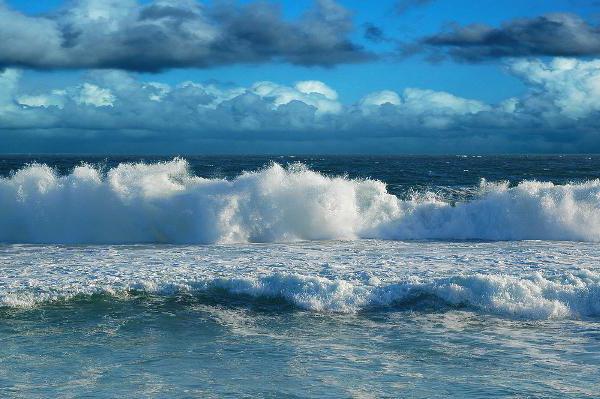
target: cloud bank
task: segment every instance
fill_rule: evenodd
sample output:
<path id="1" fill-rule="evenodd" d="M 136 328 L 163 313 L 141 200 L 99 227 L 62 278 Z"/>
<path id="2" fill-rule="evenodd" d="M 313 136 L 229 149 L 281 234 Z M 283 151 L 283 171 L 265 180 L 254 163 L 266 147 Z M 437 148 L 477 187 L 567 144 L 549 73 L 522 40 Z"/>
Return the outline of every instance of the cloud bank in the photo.
<path id="1" fill-rule="evenodd" d="M 576 15 L 565 13 L 554 13 L 531 18 L 521 18 L 506 22 L 499 27 L 493 27 L 482 24 L 475 24 L 464 26 L 454 24 L 444 31 L 424 38 L 417 43 L 406 48 L 407 52 L 429 52 L 434 60 L 448 56 L 453 59 L 464 62 L 479 62 L 509 57 L 555 56 L 568 57 L 579 57 L 600 56 L 600 26 L 592 25 Z"/>
<path id="2" fill-rule="evenodd" d="M 519 60 L 507 64 L 507 70 L 522 80 L 528 89 L 522 96 L 493 104 L 460 97 L 450 93 L 418 88 L 407 88 L 399 92 L 387 90 L 370 93 L 354 104 L 344 103 L 334 89 L 319 81 L 300 81 L 291 86 L 265 81 L 246 87 L 190 82 L 173 85 L 143 81 L 124 71 L 97 71 L 89 73 L 81 83 L 42 92 L 22 89 L 19 84 L 21 71 L 9 68 L 0 74 L 0 147 L 3 152 L 47 152 L 196 153 L 200 152 L 241 153 L 395 153 L 427 152 L 431 153 L 470 152 L 600 152 L 600 60 L 586 61 L 558 57 L 549 63 L 536 60 Z"/>
<path id="3" fill-rule="evenodd" d="M 83 68 L 157 72 L 164 69 L 190 67 L 203 68 L 229 64 L 282 62 L 306 66 L 326 66 L 367 61 L 376 57 L 348 38 L 354 29 L 350 12 L 333 0 L 315 0 L 313 8 L 307 11 L 298 20 L 290 21 L 283 18 L 280 7 L 273 3 L 261 2 L 239 3 L 231 1 L 216 1 L 210 7 L 193 0 L 155 0 L 145 3 L 134 0 L 72 0 L 62 9 L 50 15 L 29 16 L 12 9 L 0 0 L 0 67 L 10 67 L 40 69 L 68 69 Z"/>

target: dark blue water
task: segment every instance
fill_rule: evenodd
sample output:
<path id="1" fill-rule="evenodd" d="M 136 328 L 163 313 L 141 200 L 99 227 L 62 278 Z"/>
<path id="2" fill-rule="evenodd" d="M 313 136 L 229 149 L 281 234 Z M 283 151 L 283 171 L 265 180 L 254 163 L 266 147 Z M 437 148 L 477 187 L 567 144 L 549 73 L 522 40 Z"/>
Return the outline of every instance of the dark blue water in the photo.
<path id="1" fill-rule="evenodd" d="M 482 178 L 491 181 L 509 181 L 514 184 L 524 180 L 548 181 L 559 184 L 600 178 L 600 155 L 561 155 L 541 156 L 537 155 L 517 156 L 465 156 L 256 156 L 185 156 L 194 175 L 210 178 L 234 178 L 244 171 L 253 171 L 274 162 L 286 165 L 298 162 L 305 164 L 311 169 L 330 175 L 346 175 L 351 178 L 372 178 L 386 182 L 391 193 L 400 194 L 411 188 L 420 189 L 476 186 Z M 150 156 L 113 156 L 63 155 L 52 156 L 42 155 L 17 155 L 0 157 L 0 176 L 6 176 L 32 162 L 46 164 L 56 169 L 59 174 L 69 174 L 74 167 L 83 163 L 87 163 L 107 170 L 125 162 L 143 162 L 150 163 L 173 160 L 173 157 Z"/>

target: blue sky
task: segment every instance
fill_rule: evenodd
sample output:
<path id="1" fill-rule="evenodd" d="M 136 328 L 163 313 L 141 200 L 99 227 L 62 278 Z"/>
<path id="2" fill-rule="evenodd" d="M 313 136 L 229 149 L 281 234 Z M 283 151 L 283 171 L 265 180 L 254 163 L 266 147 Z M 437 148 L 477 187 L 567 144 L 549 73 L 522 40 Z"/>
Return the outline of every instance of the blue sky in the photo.
<path id="1" fill-rule="evenodd" d="M 49 0 L 45 2 L 8 0 L 0 4 L 0 17 L 10 21 L 0 33 L 12 39 L 14 46 L 0 46 L 0 65 L 4 66 L 5 115 L 0 114 L 1 137 L 10 151 L 49 150 L 77 151 L 96 146 L 112 151 L 118 143 L 154 150 L 170 135 L 162 126 L 132 138 L 131 131 L 145 131 L 132 117 L 115 120 L 118 115 L 140 115 L 143 101 L 133 104 L 130 100 L 143 92 L 155 102 L 180 97 L 192 81 L 196 86 L 193 101 L 187 93 L 185 110 L 201 106 L 197 119 L 213 118 L 213 110 L 233 125 L 242 117 L 231 112 L 232 100 L 237 113 L 243 115 L 250 131 L 257 131 L 255 145 L 249 137 L 231 133 L 233 145 L 223 144 L 207 151 L 233 147 L 254 152 L 267 141 L 273 153 L 277 151 L 281 131 L 296 130 L 299 136 L 287 136 L 281 149 L 313 152 L 313 148 L 324 148 L 313 132 L 338 129 L 349 133 L 345 138 L 327 137 L 329 148 L 344 148 L 348 153 L 364 148 L 364 140 L 375 153 L 395 139 L 394 151 L 430 149 L 435 137 L 455 142 L 441 146 L 459 152 L 464 143 L 490 141 L 490 152 L 501 142 L 503 151 L 579 152 L 584 148 L 600 148 L 595 132 L 595 77 L 600 34 L 598 30 L 600 2 L 569 0 L 492 1 L 442 0 L 319 1 L 305 0 L 270 2 L 259 12 L 253 12 L 256 1 L 151 1 Z M 186 36 L 203 30 L 228 39 L 197 55 L 168 54 L 181 40 L 181 53 L 197 44 Z M 186 124 L 186 140 L 214 141 L 212 126 Z M 335 99 L 319 91 L 304 93 L 294 85 L 304 81 L 318 81 L 336 92 Z M 390 104 L 376 100 L 377 110 L 365 111 L 365 101 L 372 93 L 397 93 Z M 140 29 L 149 29 L 144 16 L 170 12 L 152 20 L 150 34 L 170 35 L 164 43 L 156 43 Z M 553 47 L 543 39 L 572 35 L 582 39 L 575 46 L 566 41 Z M 247 104 L 249 95 L 258 95 L 264 103 L 240 111 L 241 104 Z M 148 84 L 169 86 L 160 97 L 148 93 Z M 367 26 L 375 27 L 381 34 L 380 40 L 370 40 L 364 35 Z M 386 140 L 357 135 L 360 129 L 372 129 Z M 419 142 L 412 131 L 438 129 Z M 277 85 L 259 93 L 255 86 L 264 80 Z M 557 137 L 559 131 L 581 130 L 581 136 Z M 344 123 L 361 108 L 361 118 L 351 127 Z M 48 50 L 53 34 L 63 42 L 56 50 Z M 503 115 L 510 101 L 516 102 L 519 112 Z M 283 16 L 264 20 L 260 13 L 275 13 L 278 7 Z M 516 130 L 528 135 L 528 143 L 513 139 Z M 170 103 L 168 118 L 184 117 Z M 278 44 L 275 28 L 291 38 Z M 68 113 L 81 112 L 80 124 L 70 120 Z M 566 57 L 579 63 L 562 71 Z M 564 85 L 557 89 L 552 82 L 559 76 Z M 245 42 L 233 50 L 226 47 L 241 40 Z M 564 104 L 584 97 L 588 103 Z M 289 111 L 296 104 L 313 108 Z M 111 129 L 110 139 L 97 133 Z M 574 107 L 588 110 L 586 115 L 573 111 Z M 546 109 L 546 102 L 557 105 L 555 110 Z M 47 139 L 48 143 L 42 147 L 32 144 Z M 125 53 L 139 51 L 140 57 L 129 56 Z M 261 31 L 264 21 L 274 24 Z M 299 47 L 288 51 L 287 42 Z M 555 70 L 551 79 L 544 70 Z M 91 11 L 102 14 L 100 19 L 92 16 Z M 32 43 L 30 52 L 20 50 Z M 142 34 L 129 41 L 126 36 Z M 73 40 L 73 45 L 64 45 L 65 40 Z M 573 96 L 574 87 L 583 91 Z M 359 140 L 355 147 L 347 143 Z"/>

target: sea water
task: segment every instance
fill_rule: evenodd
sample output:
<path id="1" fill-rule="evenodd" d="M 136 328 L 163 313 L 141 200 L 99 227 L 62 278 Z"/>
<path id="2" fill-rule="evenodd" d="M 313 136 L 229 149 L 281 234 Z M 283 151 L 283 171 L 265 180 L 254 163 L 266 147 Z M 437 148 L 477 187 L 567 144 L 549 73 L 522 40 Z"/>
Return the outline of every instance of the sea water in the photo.
<path id="1" fill-rule="evenodd" d="M 13 397 L 598 397 L 600 384 L 600 156 L 443 157 L 211 157 L 161 158 L 66 156 L 13 156 L 0 159 L 0 395 Z"/>

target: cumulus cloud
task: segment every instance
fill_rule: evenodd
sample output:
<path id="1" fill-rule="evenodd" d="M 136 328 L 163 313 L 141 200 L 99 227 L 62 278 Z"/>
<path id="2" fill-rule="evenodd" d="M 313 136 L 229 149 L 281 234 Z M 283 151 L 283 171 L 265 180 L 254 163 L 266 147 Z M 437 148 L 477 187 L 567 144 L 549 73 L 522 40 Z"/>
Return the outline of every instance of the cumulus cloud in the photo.
<path id="1" fill-rule="evenodd" d="M 80 84 L 45 91 L 25 90 L 19 87 L 20 70 L 4 70 L 0 75 L 0 148 L 8 152 L 46 150 L 58 151 L 177 152 L 303 152 L 554 152 L 600 151 L 600 62 L 559 58 L 548 62 L 536 60 L 520 60 L 507 63 L 507 70 L 522 80 L 528 90 L 521 96 L 490 104 L 445 92 L 419 88 L 407 88 L 398 92 L 386 90 L 369 93 L 353 104 L 344 102 L 333 88 L 321 81 L 302 81 L 287 85 L 265 81 L 242 87 L 214 83 L 184 82 L 173 85 L 138 80 L 134 75 L 121 71 L 95 71 L 87 74 Z"/>
<path id="2" fill-rule="evenodd" d="M 80 95 L 76 100 L 79 104 L 92 105 L 97 107 L 102 106 L 108 106 L 112 107 L 115 100 L 115 98 L 109 89 L 105 89 L 89 83 L 84 83 L 80 91 Z"/>
<path id="3" fill-rule="evenodd" d="M 316 81 L 302 81 L 297 83 L 292 87 L 282 86 L 269 81 L 255 83 L 252 87 L 251 92 L 256 94 L 262 98 L 271 101 L 271 105 L 272 109 L 276 109 L 280 106 L 288 104 L 295 101 L 314 107 L 316 114 L 339 113 L 342 109 L 342 105 L 337 100 L 338 95 L 335 91 L 322 82 Z"/>
<path id="4" fill-rule="evenodd" d="M 52 92 L 45 94 L 36 95 L 32 95 L 26 94 L 20 95 L 16 98 L 16 102 L 22 106 L 37 107 L 42 107 L 46 108 L 52 106 L 60 108 L 64 108 L 64 97 L 67 93 L 63 90 L 53 90 Z"/>
<path id="5" fill-rule="evenodd" d="M 388 104 L 397 106 L 401 104 L 401 100 L 399 96 L 396 92 L 389 90 L 384 90 L 382 91 L 374 92 L 367 95 L 361 99 L 359 103 L 362 107 L 367 108 L 374 107 L 378 107 L 384 104 Z"/>
<path id="6" fill-rule="evenodd" d="M 565 13 L 554 13 L 531 18 L 520 18 L 505 22 L 499 27 L 493 27 L 482 24 L 475 24 L 464 26 L 454 24 L 444 31 L 424 38 L 417 43 L 406 47 L 407 52 L 427 51 L 431 53 L 434 60 L 447 55 L 456 60 L 470 62 L 477 62 L 508 57 L 556 56 L 575 57 L 596 56 L 600 55 L 600 26 L 590 24 L 577 15 Z"/>
<path id="7" fill-rule="evenodd" d="M 472 100 L 461 98 L 446 92 L 437 92 L 432 90 L 414 89 L 406 89 L 404 93 L 404 105 L 416 113 L 422 113 L 428 111 L 443 114 L 462 114 L 477 113 L 489 109 L 490 107 L 477 100 Z"/>
<path id="8" fill-rule="evenodd" d="M 359 105 L 365 114 L 379 111 L 383 105 L 393 110 L 396 116 L 401 115 L 405 122 L 411 119 L 415 120 L 412 124 L 426 128 L 444 128 L 450 125 L 455 121 L 457 116 L 477 113 L 490 110 L 491 107 L 479 101 L 459 97 L 446 92 L 414 88 L 406 88 L 401 95 L 393 91 L 386 90 L 368 94 L 359 101 Z"/>
<path id="9" fill-rule="evenodd" d="M 277 4 L 257 1 L 243 4 L 235 2 L 217 2 L 208 7 L 194 0 L 156 0 L 141 3 L 136 0 L 71 0 L 68 6 L 53 14 L 38 16 L 29 16 L 14 10 L 0 0 L 0 67 L 45 69 L 84 68 L 107 69 L 111 68 L 135 71 L 158 71 L 169 68 L 192 67 L 204 68 L 219 65 L 246 63 L 282 62 L 310 66 L 325 66 L 366 61 L 375 57 L 349 38 L 354 29 L 350 12 L 333 0 L 315 0 L 314 6 L 296 21 L 286 21 Z"/>
<path id="10" fill-rule="evenodd" d="M 537 110 L 545 115 L 554 117 L 558 115 L 567 117 L 575 120 L 585 118 L 600 110 L 600 60 L 586 61 L 572 59 L 558 58 L 549 63 L 544 63 L 538 60 L 517 61 L 510 65 L 510 70 L 528 84 L 532 89 L 532 94 L 523 100 L 524 106 L 531 110 Z"/>

